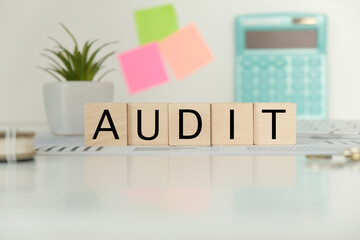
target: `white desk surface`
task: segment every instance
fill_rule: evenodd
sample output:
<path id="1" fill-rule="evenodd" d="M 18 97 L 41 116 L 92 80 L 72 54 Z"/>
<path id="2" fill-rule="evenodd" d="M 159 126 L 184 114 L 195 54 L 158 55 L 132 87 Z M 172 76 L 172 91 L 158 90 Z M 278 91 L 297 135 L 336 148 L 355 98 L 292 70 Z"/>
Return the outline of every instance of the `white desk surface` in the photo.
<path id="1" fill-rule="evenodd" d="M 24 162 L 15 165 L 0 163 L 0 239 L 168 239 L 340 239 L 360 239 L 360 181 L 359 164 L 337 169 L 312 169 L 307 166 L 307 160 L 302 156 L 131 156 L 104 157 L 91 156 L 37 156 L 34 161 Z"/>
<path id="2" fill-rule="evenodd" d="M 326 169 L 316 168 L 303 156 L 180 156 L 172 155 L 150 156 L 54 156 L 38 156 L 32 161 L 15 164 L 0 163 L 0 240 L 17 239 L 55 240 L 74 239 L 121 239 L 125 240 L 140 239 L 193 239 L 198 240 L 207 239 L 287 239 L 323 239 L 360 240 L 360 163 L 347 165 L 341 168 Z M 326 160 L 320 160 L 320 164 Z"/>

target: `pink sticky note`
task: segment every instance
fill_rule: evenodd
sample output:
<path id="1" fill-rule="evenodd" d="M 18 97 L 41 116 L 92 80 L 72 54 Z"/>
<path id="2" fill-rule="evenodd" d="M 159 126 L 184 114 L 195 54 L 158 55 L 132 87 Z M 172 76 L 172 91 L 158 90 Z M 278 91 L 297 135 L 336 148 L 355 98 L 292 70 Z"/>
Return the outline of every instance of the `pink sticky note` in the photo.
<path id="1" fill-rule="evenodd" d="M 181 79 L 187 76 L 191 73 L 208 63 L 213 59 L 213 55 L 208 47 L 194 24 L 190 24 L 171 35 L 163 40 L 159 45 L 162 53 L 177 79 Z"/>
<path id="2" fill-rule="evenodd" d="M 160 51 L 157 43 L 151 43 L 143 46 L 118 55 L 118 59 L 121 67 L 130 93 L 134 94 L 138 92 L 155 86 L 164 83 L 168 81 L 168 77 L 162 60 Z"/>

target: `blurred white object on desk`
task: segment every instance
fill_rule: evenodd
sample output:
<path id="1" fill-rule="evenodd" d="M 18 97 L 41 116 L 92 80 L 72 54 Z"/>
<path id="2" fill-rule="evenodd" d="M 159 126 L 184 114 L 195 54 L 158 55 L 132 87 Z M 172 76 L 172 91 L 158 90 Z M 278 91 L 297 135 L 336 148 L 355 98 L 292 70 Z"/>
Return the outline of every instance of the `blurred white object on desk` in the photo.
<path id="1" fill-rule="evenodd" d="M 297 137 L 314 138 L 319 137 L 317 138 L 321 138 L 338 139 L 343 138 L 350 139 L 348 138 L 360 139 L 360 121 L 351 120 L 297 120 Z"/>
<path id="2" fill-rule="evenodd" d="M 4 131 L 0 131 L 0 161 L 5 161 L 15 163 L 13 162 L 19 161 L 28 160 L 33 158 L 35 154 L 34 142 L 34 138 L 35 134 L 31 132 L 18 132 L 16 127 L 8 127 Z"/>

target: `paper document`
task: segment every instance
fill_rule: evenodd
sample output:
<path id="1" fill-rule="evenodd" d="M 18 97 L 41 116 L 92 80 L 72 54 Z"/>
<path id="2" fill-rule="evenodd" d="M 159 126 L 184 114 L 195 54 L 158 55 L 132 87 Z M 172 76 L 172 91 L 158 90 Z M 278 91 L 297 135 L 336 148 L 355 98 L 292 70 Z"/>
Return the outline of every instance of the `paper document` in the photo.
<path id="1" fill-rule="evenodd" d="M 35 139 L 35 144 L 38 155 L 111 155 L 290 155 L 313 154 L 335 154 L 341 152 L 345 149 L 353 147 L 360 147 L 360 140 L 342 139 L 330 140 L 332 139 L 319 139 L 297 138 L 297 145 L 281 145 L 267 146 L 263 145 L 245 146 L 164 146 L 126 146 L 112 147 L 108 146 L 102 147 L 92 146 L 94 147 L 85 146 L 83 136 L 67 137 L 48 135 L 38 135 Z"/>

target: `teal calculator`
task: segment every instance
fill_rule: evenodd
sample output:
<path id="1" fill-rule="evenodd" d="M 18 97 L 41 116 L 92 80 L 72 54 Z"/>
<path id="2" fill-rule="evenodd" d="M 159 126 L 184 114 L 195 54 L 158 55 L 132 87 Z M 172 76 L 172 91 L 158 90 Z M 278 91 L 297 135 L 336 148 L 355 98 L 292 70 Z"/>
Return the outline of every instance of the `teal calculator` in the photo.
<path id="1" fill-rule="evenodd" d="M 321 14 L 300 14 L 296 13 L 288 14 L 254 14 L 237 16 L 235 24 L 235 46 L 236 50 L 235 63 L 235 97 L 237 102 L 295 102 L 297 106 L 297 118 L 302 119 L 326 119 L 328 103 L 327 96 L 327 68 L 326 37 L 326 16 Z"/>

